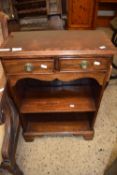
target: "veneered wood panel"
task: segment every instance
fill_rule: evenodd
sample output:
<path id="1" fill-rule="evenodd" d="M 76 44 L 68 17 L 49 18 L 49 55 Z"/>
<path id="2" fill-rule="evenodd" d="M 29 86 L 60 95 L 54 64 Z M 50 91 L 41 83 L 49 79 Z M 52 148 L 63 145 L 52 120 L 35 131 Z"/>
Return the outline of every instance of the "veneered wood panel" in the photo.
<path id="1" fill-rule="evenodd" d="M 90 58 L 86 59 L 88 58 L 76 59 L 69 59 L 61 58 L 60 63 L 60 71 L 63 72 L 79 72 L 92 71 L 107 70 L 108 68 L 109 63 L 110 65 L 110 61 L 106 61 L 108 60 L 105 58 L 96 58 L 98 59 L 94 58 Z M 81 65 L 85 60 L 87 62 L 87 66 L 84 70 Z"/>
<path id="2" fill-rule="evenodd" d="M 39 60 L 29 59 L 31 60 L 26 59 L 24 60 L 17 60 L 3 61 L 4 67 L 7 73 L 8 74 L 12 75 L 16 74 L 15 75 L 20 74 L 24 74 L 35 73 L 33 74 L 42 73 L 48 73 L 48 74 L 53 72 L 54 66 L 54 60 Z M 26 71 L 26 67 L 27 65 L 27 68 L 29 63 L 32 67 L 32 71 Z"/>
<path id="3" fill-rule="evenodd" d="M 92 28 L 93 26 L 93 25 L 95 18 L 95 11 L 96 5 L 95 0 L 69 0 L 69 13 L 68 11 L 69 15 L 69 28 Z"/>

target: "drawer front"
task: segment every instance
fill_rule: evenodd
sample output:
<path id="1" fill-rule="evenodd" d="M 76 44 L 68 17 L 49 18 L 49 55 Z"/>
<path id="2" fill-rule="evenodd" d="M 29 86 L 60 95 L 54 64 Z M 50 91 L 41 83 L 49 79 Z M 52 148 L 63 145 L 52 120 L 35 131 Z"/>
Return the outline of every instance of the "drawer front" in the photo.
<path id="1" fill-rule="evenodd" d="M 92 58 L 85 59 L 85 58 L 80 59 L 74 58 L 75 59 L 70 58 L 72 59 L 61 58 L 60 61 L 60 71 L 63 72 L 70 72 L 89 71 L 103 70 L 107 70 L 109 65 L 109 60 L 106 58 L 101 59 L 101 58 L 94 59 Z"/>
<path id="2" fill-rule="evenodd" d="M 34 74 L 38 73 L 36 74 L 41 73 L 52 73 L 54 68 L 54 61 L 52 60 L 11 60 L 9 61 L 3 61 L 3 64 L 8 75 L 9 74 L 23 74 L 36 73 Z"/>

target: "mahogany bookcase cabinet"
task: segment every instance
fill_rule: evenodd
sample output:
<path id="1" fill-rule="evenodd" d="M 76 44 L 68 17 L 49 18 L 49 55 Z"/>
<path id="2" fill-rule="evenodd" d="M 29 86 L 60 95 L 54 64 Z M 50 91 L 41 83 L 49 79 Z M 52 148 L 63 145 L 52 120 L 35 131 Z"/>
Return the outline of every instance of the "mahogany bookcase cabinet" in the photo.
<path id="1" fill-rule="evenodd" d="M 52 135 L 67 135 L 82 136 L 86 139 L 92 139 L 94 135 L 94 124 L 104 90 L 106 85 L 109 80 L 112 60 L 115 50 L 110 41 L 103 32 L 99 31 L 43 31 L 39 32 L 22 32 L 12 33 L 0 50 L 0 56 L 7 78 L 9 91 L 18 109 L 23 130 L 23 134 L 26 141 L 33 141 L 35 136 Z"/>

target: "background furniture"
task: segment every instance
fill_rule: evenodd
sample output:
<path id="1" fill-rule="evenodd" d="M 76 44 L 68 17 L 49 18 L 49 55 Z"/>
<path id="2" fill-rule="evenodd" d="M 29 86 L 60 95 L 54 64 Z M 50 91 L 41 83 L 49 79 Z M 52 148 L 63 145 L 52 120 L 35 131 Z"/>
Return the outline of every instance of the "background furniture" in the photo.
<path id="1" fill-rule="evenodd" d="M 0 11 L 2 11 L 9 16 L 10 19 L 14 18 L 14 12 L 12 6 L 12 1 L 10 0 L 3 0 L 5 1 L 0 1 Z"/>
<path id="2" fill-rule="evenodd" d="M 110 21 L 113 17 L 117 15 L 117 7 L 116 9 L 117 4 L 117 0 L 69 0 L 68 3 L 68 28 L 71 29 L 87 29 L 91 28 L 93 29 L 96 27 L 109 27 Z M 115 12 L 115 14 L 109 16 L 110 10 L 114 10 Z M 101 15 L 99 14 L 102 13 Z M 106 12 L 106 16 L 105 14 Z"/>
<path id="3" fill-rule="evenodd" d="M 117 0 L 98 0 L 98 10 L 97 14 L 98 12 L 96 25 L 98 27 L 108 27 L 110 26 L 110 22 L 116 15 L 117 17 Z M 100 9 L 102 12 L 102 13 L 100 16 L 99 13 Z"/>
<path id="4" fill-rule="evenodd" d="M 1 114 L 3 115 L 1 116 L 5 118 L 2 118 L 3 121 L 1 125 L 0 126 L 0 135 L 1 137 L 4 136 L 3 138 L 3 142 L 1 142 L 2 146 L 1 150 L 0 150 L 2 157 L 0 164 L 0 169 L 6 170 L 13 174 L 14 175 L 21 175 L 23 174 L 20 170 L 17 164 L 16 165 L 15 155 L 18 138 L 19 128 L 19 117 L 14 105 L 12 101 L 8 96 L 4 94 L 1 104 L 1 111 L 5 114 Z M 6 93 L 5 91 L 4 93 Z"/>
<path id="5" fill-rule="evenodd" d="M 95 27 L 96 18 L 97 12 L 97 4 L 96 0 L 68 0 L 68 28 L 71 29 L 90 29 Z"/>
<path id="6" fill-rule="evenodd" d="M 19 117 L 15 106 L 12 101 L 9 97 L 6 87 L 6 79 L 1 62 L 0 63 L 0 170 L 6 170 L 10 172 L 14 175 L 22 175 L 22 173 L 18 167 L 16 163 L 15 156 L 16 148 L 18 139 L 19 129 Z M 0 44 L 2 44 L 4 40 L 6 40 L 8 36 L 8 31 L 7 22 L 8 16 L 1 12 L 0 13 L 0 36 Z"/>
<path id="7" fill-rule="evenodd" d="M 33 0 L 34 1 L 27 0 L 23 1 L 19 0 L 14 0 L 12 6 L 13 4 L 13 8 L 15 13 L 15 17 L 16 19 L 18 18 L 20 19 L 24 17 L 34 16 L 38 16 L 36 15 L 40 16 L 47 15 L 47 7 L 46 0 L 41 0 L 43 1 L 37 0 L 39 1 Z"/>
<path id="8" fill-rule="evenodd" d="M 18 18 L 26 17 L 35 16 L 42 16 L 46 15 L 44 16 L 51 15 L 61 15 L 62 11 L 61 6 L 61 0 L 40 0 L 42 1 L 38 0 L 26 0 L 22 2 L 21 0 L 14 0 L 13 3 L 13 8 L 15 12 L 15 17 Z"/>
<path id="9" fill-rule="evenodd" d="M 23 175 L 23 174 L 20 170 L 17 164 L 16 165 L 15 154 L 17 145 L 19 130 L 19 118 L 17 110 L 12 101 L 9 97 L 7 92 L 5 88 L 6 86 L 6 81 L 5 76 L 1 63 L 0 64 L 0 102 L 0 171 L 2 170 L 6 170 L 13 174 L 14 175 Z"/>
<path id="10" fill-rule="evenodd" d="M 113 44 L 117 47 L 117 17 L 115 17 L 111 22 L 111 26 L 113 30 L 113 34 L 112 39 Z"/>
<path id="11" fill-rule="evenodd" d="M 57 15 L 65 21 L 67 25 L 64 26 L 64 28 L 71 29 L 93 29 L 96 27 L 109 27 L 110 23 L 110 22 L 117 14 L 116 3 L 117 5 L 117 0 L 65 0 L 35 0 L 26 0 L 22 2 L 21 0 L 14 0 L 12 1 L 10 0 L 0 1 L 1 9 L 4 11 L 8 14 L 11 20 L 9 22 L 9 27 L 10 31 L 17 31 L 21 30 L 20 26 L 23 24 L 19 22 L 23 19 L 27 20 L 27 25 L 29 21 L 29 17 L 33 21 L 35 21 L 35 18 L 39 18 L 35 25 L 39 26 L 40 25 L 44 23 L 47 25 L 48 17 L 50 17 L 54 15 Z M 30 27 L 30 24 L 27 28 L 31 28 L 31 30 L 34 30 L 34 29 Z M 35 27 L 35 30 L 41 30 L 37 27 L 38 28 Z M 53 21 L 57 24 L 57 19 Z M 44 31 L 44 27 L 40 29 Z M 59 24 L 59 19 L 58 22 Z"/>
<path id="12" fill-rule="evenodd" d="M 4 47 L 12 49 L 12 51 L 5 52 L 1 52 L 0 55 L 8 80 L 11 95 L 20 113 L 20 118 L 22 122 L 23 134 L 26 141 L 32 141 L 35 136 L 46 135 L 81 135 L 86 139 L 92 139 L 94 134 L 94 124 L 104 90 L 110 76 L 111 65 L 114 52 L 114 48 L 110 41 L 103 32 L 97 31 L 45 31 L 41 32 L 20 32 L 12 33 Z M 18 47 L 20 42 L 20 48 Z"/>
<path id="13" fill-rule="evenodd" d="M 2 44 L 4 40 L 8 37 L 8 28 L 7 24 L 8 16 L 2 12 L 0 12 L 0 46 Z"/>
<path id="14" fill-rule="evenodd" d="M 22 31 L 27 30 L 42 30 L 59 29 L 63 29 L 63 24 L 61 19 L 62 11 L 62 7 L 61 0 L 37 0 L 39 1 L 35 0 L 31 1 L 32 0 L 26 0 L 22 2 L 21 0 L 14 0 L 12 4 L 14 10 L 15 18 L 16 19 L 17 19 L 20 25 Z"/>

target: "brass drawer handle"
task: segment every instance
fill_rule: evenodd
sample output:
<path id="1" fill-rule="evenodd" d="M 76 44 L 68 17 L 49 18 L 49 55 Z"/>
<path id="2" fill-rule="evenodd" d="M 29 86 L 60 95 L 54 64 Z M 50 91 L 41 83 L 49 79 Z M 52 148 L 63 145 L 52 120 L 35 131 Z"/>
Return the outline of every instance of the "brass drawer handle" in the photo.
<path id="1" fill-rule="evenodd" d="M 26 63 L 24 67 L 25 71 L 28 72 L 32 72 L 34 69 L 34 65 L 33 67 L 32 63 Z"/>
<path id="2" fill-rule="evenodd" d="M 83 69 L 87 69 L 89 65 L 89 62 L 84 60 L 84 62 L 83 60 L 80 64 L 80 67 Z"/>

